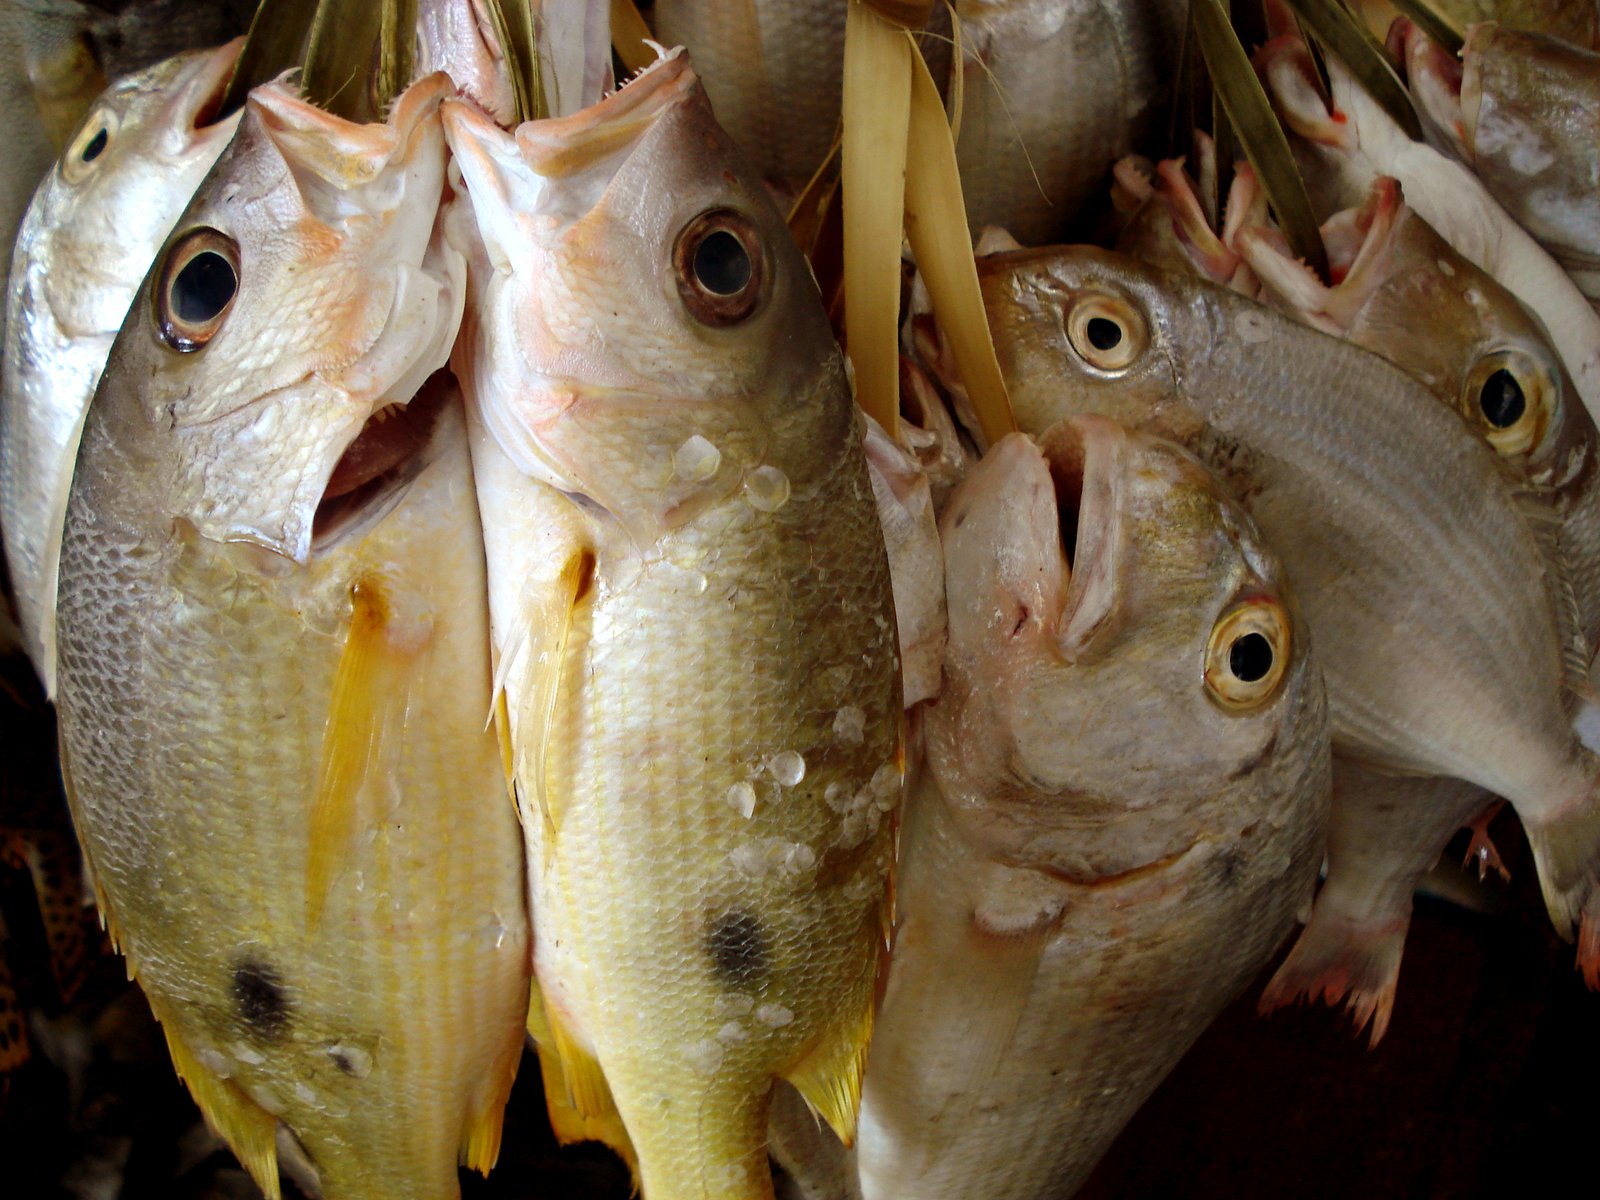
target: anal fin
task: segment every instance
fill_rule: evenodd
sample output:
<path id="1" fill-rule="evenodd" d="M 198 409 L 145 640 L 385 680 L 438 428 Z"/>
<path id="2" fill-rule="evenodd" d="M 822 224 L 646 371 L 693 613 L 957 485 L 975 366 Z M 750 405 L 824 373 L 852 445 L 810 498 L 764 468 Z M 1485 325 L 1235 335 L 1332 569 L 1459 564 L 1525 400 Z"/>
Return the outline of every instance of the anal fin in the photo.
<path id="1" fill-rule="evenodd" d="M 782 1078 L 794 1086 L 812 1112 L 826 1122 L 846 1147 L 853 1145 L 855 1136 L 866 1057 L 873 1029 L 875 1009 L 872 988 L 862 989 L 857 1010 L 827 1033 L 794 1065 L 782 1073 Z"/>
<path id="2" fill-rule="evenodd" d="M 162 1025 L 174 1065 L 209 1125 L 224 1139 L 268 1200 L 282 1200 L 276 1154 L 276 1119 L 247 1098 L 233 1085 L 207 1070 L 173 1030 L 169 1022 L 163 1021 Z"/>
<path id="3" fill-rule="evenodd" d="M 546 1008 L 536 980 L 529 999 L 528 1030 L 536 1043 L 549 1118 L 558 1142 L 565 1145 L 594 1140 L 605 1144 L 627 1163 L 637 1193 L 639 1182 L 637 1156 L 601 1068 L 593 1056 L 577 1044 L 560 1019 Z"/>

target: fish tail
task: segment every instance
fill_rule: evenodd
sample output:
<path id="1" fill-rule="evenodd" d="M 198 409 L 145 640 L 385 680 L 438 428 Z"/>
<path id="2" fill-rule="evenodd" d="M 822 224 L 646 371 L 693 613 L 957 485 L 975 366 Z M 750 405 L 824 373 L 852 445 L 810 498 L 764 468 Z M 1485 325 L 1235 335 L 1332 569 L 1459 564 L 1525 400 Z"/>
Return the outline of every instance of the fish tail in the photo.
<path id="1" fill-rule="evenodd" d="M 1290 953 L 1264 989 L 1257 1010 L 1264 1015 L 1302 1000 L 1337 1006 L 1342 1000 L 1358 1034 L 1370 1024 L 1369 1046 L 1376 1047 L 1386 1033 L 1391 1016 L 1406 933 L 1410 922 L 1409 908 L 1397 918 L 1384 921 L 1360 921 L 1333 912 L 1320 896 L 1311 918 Z"/>

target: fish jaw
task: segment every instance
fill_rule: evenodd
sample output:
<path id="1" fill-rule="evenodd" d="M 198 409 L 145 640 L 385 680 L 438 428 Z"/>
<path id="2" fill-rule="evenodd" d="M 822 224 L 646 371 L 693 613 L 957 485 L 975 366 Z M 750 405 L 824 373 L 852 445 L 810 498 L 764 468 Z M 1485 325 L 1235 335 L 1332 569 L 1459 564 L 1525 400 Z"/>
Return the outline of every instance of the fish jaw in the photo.
<path id="1" fill-rule="evenodd" d="M 316 509 L 335 465 L 370 417 L 389 405 L 404 405 L 428 375 L 447 360 L 465 299 L 462 256 L 432 234 L 444 176 L 445 150 L 436 109 L 451 87 L 445 75 L 422 78 L 399 98 L 385 125 L 358 127 L 306 104 L 281 84 L 264 85 L 250 95 L 238 136 L 180 222 L 132 312 L 144 318 L 123 329 L 112 362 L 150 362 L 151 382 L 131 396 L 145 440 L 171 439 L 157 503 L 211 540 L 249 543 L 302 565 L 312 551 Z M 163 264 L 176 264 L 207 228 L 238 247 L 235 291 L 208 343 L 187 354 L 168 344 L 161 330 Z M 247 464 L 238 478 L 219 476 L 217 462 Z"/>
<path id="2" fill-rule="evenodd" d="M 812 280 L 762 185 L 715 121 L 685 55 L 675 51 L 593 108 L 560 120 L 528 123 L 509 136 L 463 104 L 446 105 L 445 123 L 493 276 L 485 280 L 477 308 L 489 330 L 485 343 L 503 366 L 470 368 L 487 384 L 473 398 L 482 419 L 521 470 L 561 490 L 583 495 L 617 518 L 641 544 L 742 487 L 761 486 L 755 471 L 776 469 L 795 485 L 813 469 L 803 455 L 785 455 L 770 430 L 795 431 L 819 414 L 814 404 L 791 412 L 778 397 L 821 396 L 815 384 L 817 366 L 842 371 Z M 726 214 L 753 248 L 752 286 L 765 289 L 755 310 L 725 328 L 695 318 L 682 297 L 685 270 L 677 249 L 699 220 Z M 590 447 L 608 438 L 635 446 L 627 470 L 614 470 L 591 458 Z"/>

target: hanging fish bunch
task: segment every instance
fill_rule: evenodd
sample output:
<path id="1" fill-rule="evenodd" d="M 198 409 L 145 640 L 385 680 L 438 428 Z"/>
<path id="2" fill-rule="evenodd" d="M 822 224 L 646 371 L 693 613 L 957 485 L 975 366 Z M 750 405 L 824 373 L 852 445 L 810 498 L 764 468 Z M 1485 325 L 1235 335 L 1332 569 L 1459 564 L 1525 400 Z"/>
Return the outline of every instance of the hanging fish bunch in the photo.
<path id="1" fill-rule="evenodd" d="M 504 1117 L 529 1039 L 553 1140 L 607 1146 L 646 1200 L 942 1200 L 1071 1196 L 1191 1044 L 1271 965 L 1260 1008 L 1343 1002 L 1374 1045 L 1389 1031 L 1414 895 L 1460 828 L 1481 871 L 1504 868 L 1487 826 L 1507 804 L 1523 826 L 1550 922 L 1600 991 L 1600 757 L 1584 742 L 1600 623 L 1600 242 L 1595 235 L 1597 16 L 1537 3 L 1448 12 L 1409 0 L 1382 40 L 1334 0 L 1057 3 L 1050 0 L 656 0 L 646 16 L 625 0 L 261 0 L 246 37 L 61 87 L 72 121 L 39 85 L 98 57 L 30 30 L 25 57 L 61 148 L 15 232 L 0 371 L 0 518 L 19 641 L 58 717 L 60 773 L 92 900 L 201 1114 L 267 1198 L 454 1200 L 518 1132 Z M 68 840 L 32 825 L 0 847 L 34 871 L 53 945 L 81 959 Z M 0 1070 L 21 1062 L 20 1000 L 0 957 Z"/>

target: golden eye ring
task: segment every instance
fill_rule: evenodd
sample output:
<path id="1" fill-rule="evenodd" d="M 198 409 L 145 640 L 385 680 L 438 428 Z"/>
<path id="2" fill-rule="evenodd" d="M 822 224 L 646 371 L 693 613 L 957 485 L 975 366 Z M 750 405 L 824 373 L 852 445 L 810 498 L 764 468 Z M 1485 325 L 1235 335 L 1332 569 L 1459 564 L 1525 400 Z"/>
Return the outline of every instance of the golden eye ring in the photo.
<path id="1" fill-rule="evenodd" d="M 96 110 L 86 119 L 61 157 L 60 168 L 62 175 L 69 184 L 77 184 L 90 176 L 104 160 L 104 153 L 117 134 L 121 122 L 114 110 L 103 108 Z"/>
<path id="2" fill-rule="evenodd" d="M 1481 357 L 1468 373 L 1460 399 L 1460 406 L 1467 419 L 1503 458 L 1533 453 L 1542 443 L 1553 421 L 1557 386 L 1552 374 L 1531 356 L 1517 349 L 1497 350 Z"/>
<path id="3" fill-rule="evenodd" d="M 1142 314 L 1130 303 L 1115 295 L 1097 294 L 1082 298 L 1071 307 L 1066 319 L 1066 332 L 1073 351 L 1090 367 L 1100 372 L 1113 373 L 1125 370 L 1139 358 L 1148 346 L 1148 330 Z"/>
<path id="4" fill-rule="evenodd" d="M 1213 700 L 1229 712 L 1256 709 L 1274 696 L 1287 673 L 1292 651 L 1290 617 L 1281 602 L 1272 597 L 1258 597 L 1243 601 L 1226 611 L 1215 623 L 1208 640 L 1203 671 L 1204 685 Z"/>

